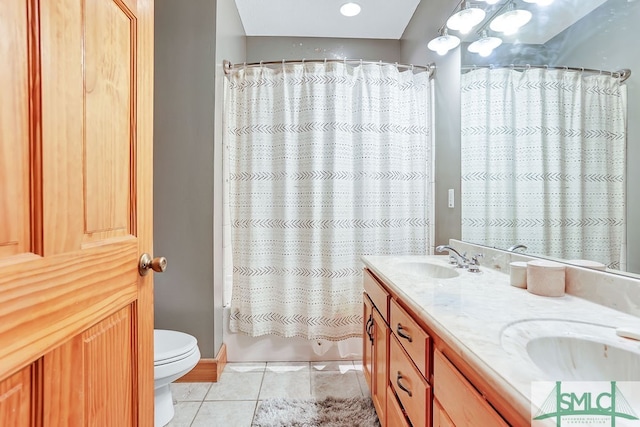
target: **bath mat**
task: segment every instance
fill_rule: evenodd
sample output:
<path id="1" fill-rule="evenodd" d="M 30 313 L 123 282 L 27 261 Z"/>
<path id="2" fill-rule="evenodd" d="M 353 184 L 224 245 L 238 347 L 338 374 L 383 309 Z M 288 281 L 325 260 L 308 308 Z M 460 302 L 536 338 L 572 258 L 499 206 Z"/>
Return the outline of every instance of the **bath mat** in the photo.
<path id="1" fill-rule="evenodd" d="M 285 398 L 269 399 L 262 402 L 256 412 L 252 427 L 379 427 L 380 425 L 371 399 L 359 397 L 349 398 L 339 398 L 330 397 L 318 401 L 311 399 L 289 399 Z"/>

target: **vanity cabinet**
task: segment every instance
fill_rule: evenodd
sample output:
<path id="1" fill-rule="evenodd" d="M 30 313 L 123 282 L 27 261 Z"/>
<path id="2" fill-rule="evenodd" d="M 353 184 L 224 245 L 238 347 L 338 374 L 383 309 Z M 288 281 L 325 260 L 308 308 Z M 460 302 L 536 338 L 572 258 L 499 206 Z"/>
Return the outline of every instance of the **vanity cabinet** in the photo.
<path id="1" fill-rule="evenodd" d="M 446 355 L 455 353 L 433 332 L 428 323 L 414 314 L 396 293 L 375 276 L 369 269 L 364 270 L 364 282 L 364 374 L 372 393 L 372 397 L 382 427 L 472 427 L 483 426 L 500 427 L 509 425 L 479 390 L 486 389 L 486 384 L 476 387 L 483 380 L 476 374 L 471 376 L 475 384 L 462 374 L 472 372 L 470 367 L 460 360 L 453 363 Z M 511 425 L 526 425 L 517 420 Z M 506 408 L 505 403 L 501 401 L 502 408 Z"/>

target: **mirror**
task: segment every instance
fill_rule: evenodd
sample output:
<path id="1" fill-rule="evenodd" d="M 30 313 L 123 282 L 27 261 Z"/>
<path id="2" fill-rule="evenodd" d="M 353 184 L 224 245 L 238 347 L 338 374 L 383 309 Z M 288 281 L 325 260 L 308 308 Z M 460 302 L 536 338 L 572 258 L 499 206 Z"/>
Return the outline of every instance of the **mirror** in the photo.
<path id="1" fill-rule="evenodd" d="M 546 7 L 514 0 L 515 7 L 530 10 L 534 18 L 515 35 L 504 37 L 504 43 L 485 58 L 467 51 L 467 47 L 479 34 L 462 41 L 462 98 L 462 239 L 469 242 L 504 249 L 517 244 L 528 246 L 524 253 L 556 259 L 597 261 L 615 270 L 640 273 L 640 227 L 634 219 L 640 218 L 640 172 L 636 166 L 640 160 L 640 84 L 640 50 L 636 45 L 640 40 L 640 0 L 557 0 Z M 544 86 L 555 90 L 553 96 L 543 92 L 536 101 L 493 93 L 513 79 L 522 87 Z M 621 75 L 586 71 L 582 69 L 612 71 L 631 69 L 631 76 L 621 84 Z M 612 105 L 600 98 L 598 102 L 584 93 L 610 93 L 615 99 Z M 487 8 L 487 15 L 499 14 L 505 2 Z M 510 146 L 503 143 L 501 133 L 509 133 Z M 478 79 L 484 81 L 483 91 L 474 90 Z M 578 91 L 575 99 L 566 95 L 573 90 Z M 500 119 L 516 125 L 501 126 Z M 475 81 L 470 77 L 471 73 L 480 74 Z M 498 223 L 497 231 L 486 231 Z M 510 64 L 524 65 L 520 69 Z"/>

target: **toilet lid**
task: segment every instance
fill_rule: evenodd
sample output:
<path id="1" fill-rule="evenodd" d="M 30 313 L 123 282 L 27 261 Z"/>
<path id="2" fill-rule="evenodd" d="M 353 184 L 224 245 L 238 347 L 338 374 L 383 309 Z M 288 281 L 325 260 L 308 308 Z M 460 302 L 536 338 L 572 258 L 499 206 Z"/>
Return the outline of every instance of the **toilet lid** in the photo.
<path id="1" fill-rule="evenodd" d="M 185 355 L 185 356 L 192 352 L 197 345 L 197 341 L 196 338 L 188 334 L 176 331 L 166 330 L 154 330 L 154 361 L 156 364 L 171 359 L 180 359 L 180 356 Z"/>

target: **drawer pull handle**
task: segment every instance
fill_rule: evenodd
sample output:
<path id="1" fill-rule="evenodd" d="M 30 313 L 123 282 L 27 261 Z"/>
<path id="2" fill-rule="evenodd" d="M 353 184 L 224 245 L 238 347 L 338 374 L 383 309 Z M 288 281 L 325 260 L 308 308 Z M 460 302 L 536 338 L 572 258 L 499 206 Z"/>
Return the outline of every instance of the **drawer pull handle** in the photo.
<path id="1" fill-rule="evenodd" d="M 409 341 L 410 342 L 412 342 L 412 337 L 404 332 L 404 330 L 401 324 L 399 322 L 397 325 L 397 335 Z"/>
<path id="2" fill-rule="evenodd" d="M 399 371 L 397 374 L 397 381 L 396 381 L 399 388 L 404 391 L 410 396 L 408 397 L 412 397 L 412 393 L 410 389 L 409 389 L 401 383 L 401 381 L 403 378 L 402 374 Z"/>
<path id="3" fill-rule="evenodd" d="M 371 343 L 373 343 L 374 339 L 372 329 L 374 325 L 374 323 L 372 315 L 370 315 L 366 325 L 366 332 L 368 336 Z"/>

